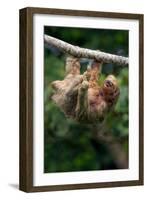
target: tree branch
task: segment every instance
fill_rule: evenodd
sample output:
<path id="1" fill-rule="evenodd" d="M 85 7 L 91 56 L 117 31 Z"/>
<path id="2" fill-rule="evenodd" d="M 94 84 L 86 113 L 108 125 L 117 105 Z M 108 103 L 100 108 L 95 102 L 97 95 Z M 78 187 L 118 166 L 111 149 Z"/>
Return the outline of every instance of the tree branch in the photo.
<path id="1" fill-rule="evenodd" d="M 129 63 L 129 59 L 126 57 L 116 55 L 103 52 L 102 52 L 98 50 L 94 50 L 83 48 L 76 46 L 72 45 L 68 43 L 53 37 L 46 35 L 44 37 L 45 44 L 48 44 L 53 46 L 59 49 L 64 52 L 65 52 L 75 57 L 82 58 L 86 58 L 98 60 L 98 61 L 106 63 L 115 63 L 119 65 L 127 65 Z"/>

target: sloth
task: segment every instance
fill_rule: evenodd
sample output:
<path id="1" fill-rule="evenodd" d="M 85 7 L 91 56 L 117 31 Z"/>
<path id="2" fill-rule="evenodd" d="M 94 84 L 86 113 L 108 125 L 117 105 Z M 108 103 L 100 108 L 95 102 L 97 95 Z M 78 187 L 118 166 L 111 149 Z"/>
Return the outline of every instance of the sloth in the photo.
<path id="1" fill-rule="evenodd" d="M 56 104 L 64 113 L 68 117 L 73 119 L 79 122 L 89 124 L 96 123 L 104 121 L 107 114 L 113 110 L 117 102 L 120 92 L 117 80 L 114 75 L 108 75 L 101 86 L 98 82 L 100 76 L 102 63 L 95 60 L 93 60 L 91 65 L 87 67 L 87 71 L 80 75 L 80 62 L 79 58 L 71 57 L 67 57 L 66 62 L 65 71 L 66 69 L 66 74 L 64 80 L 59 81 L 59 80 L 51 82 L 51 85 L 55 92 L 52 97 L 52 99 Z"/>

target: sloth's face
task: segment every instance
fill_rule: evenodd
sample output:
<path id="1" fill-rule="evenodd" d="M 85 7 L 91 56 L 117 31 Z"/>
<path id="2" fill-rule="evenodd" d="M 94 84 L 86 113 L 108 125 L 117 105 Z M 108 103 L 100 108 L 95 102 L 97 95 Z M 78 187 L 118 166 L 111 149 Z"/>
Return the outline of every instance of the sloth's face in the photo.
<path id="1" fill-rule="evenodd" d="M 116 76 L 110 75 L 105 79 L 105 80 L 103 85 L 104 89 L 110 91 L 111 89 L 111 91 L 118 87 L 118 83 L 116 78 L 114 77 Z"/>
<path id="2" fill-rule="evenodd" d="M 115 103 L 118 97 L 120 92 L 119 89 L 117 79 L 114 77 L 116 76 L 110 75 L 105 79 L 103 86 L 103 90 L 106 101 L 111 104 Z"/>

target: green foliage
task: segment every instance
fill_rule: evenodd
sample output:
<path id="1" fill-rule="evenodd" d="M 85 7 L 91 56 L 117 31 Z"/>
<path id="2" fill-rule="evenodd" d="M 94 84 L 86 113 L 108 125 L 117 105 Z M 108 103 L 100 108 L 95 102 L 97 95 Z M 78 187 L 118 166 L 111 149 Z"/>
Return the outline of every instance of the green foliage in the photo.
<path id="1" fill-rule="evenodd" d="M 106 146 L 101 143 L 96 142 L 92 137 L 91 126 L 77 123 L 70 119 L 68 119 L 52 101 L 51 97 L 53 93 L 50 83 L 55 80 L 63 80 L 65 73 L 64 68 L 65 56 L 67 55 L 52 47 L 45 48 L 44 57 L 44 145 L 44 170 L 46 173 L 51 172 L 79 171 L 86 170 L 117 169 L 117 167 L 113 158 Z M 53 27 L 45 27 L 45 34 L 53 36 L 78 46 L 94 49 L 99 49 L 106 52 L 124 56 L 128 56 L 128 31 L 114 30 L 88 29 L 71 28 Z M 106 126 L 116 138 L 126 138 L 122 144 L 123 149 L 127 154 L 128 148 L 128 83 L 128 67 L 119 66 L 112 64 L 104 64 L 100 81 L 101 83 L 108 74 L 113 74 L 118 78 L 120 86 L 120 96 L 114 111 L 107 116 Z M 88 64 L 82 63 L 82 71 L 86 70 L 86 65 Z"/>

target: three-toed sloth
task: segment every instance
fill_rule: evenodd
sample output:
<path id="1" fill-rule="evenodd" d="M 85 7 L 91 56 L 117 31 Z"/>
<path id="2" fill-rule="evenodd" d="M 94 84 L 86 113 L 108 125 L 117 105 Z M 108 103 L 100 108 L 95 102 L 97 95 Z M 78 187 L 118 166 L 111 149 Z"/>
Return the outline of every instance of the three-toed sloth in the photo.
<path id="1" fill-rule="evenodd" d="M 55 91 L 52 97 L 53 100 L 57 105 L 65 114 L 66 116 L 74 119 L 79 122 L 88 123 L 95 123 L 102 122 L 107 114 L 109 112 L 113 109 L 118 99 L 120 92 L 117 80 L 114 75 L 110 75 L 106 77 L 106 78 L 101 86 L 97 83 L 100 76 L 101 68 L 101 63 L 97 61 L 93 61 L 90 67 L 89 66 L 84 74 L 80 74 L 80 63 L 78 58 L 72 57 L 67 57 L 66 62 L 66 75 L 63 81 L 59 81 L 59 80 L 52 82 L 52 86 Z"/>

